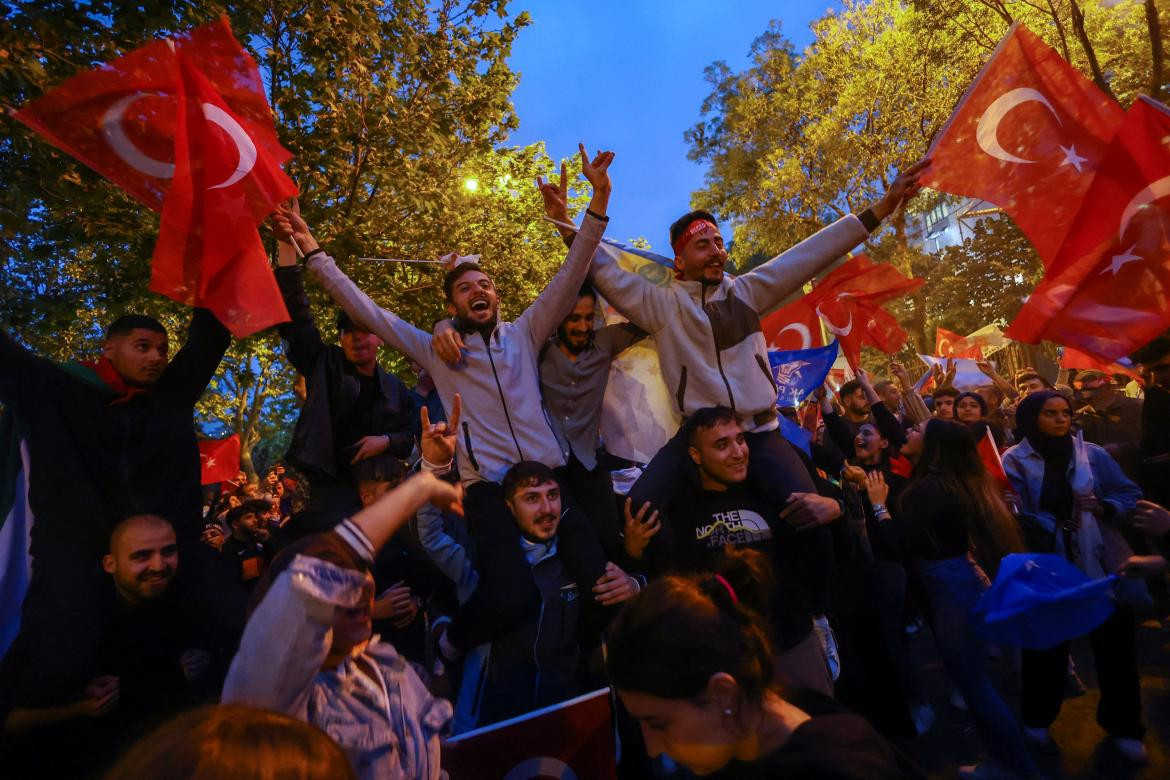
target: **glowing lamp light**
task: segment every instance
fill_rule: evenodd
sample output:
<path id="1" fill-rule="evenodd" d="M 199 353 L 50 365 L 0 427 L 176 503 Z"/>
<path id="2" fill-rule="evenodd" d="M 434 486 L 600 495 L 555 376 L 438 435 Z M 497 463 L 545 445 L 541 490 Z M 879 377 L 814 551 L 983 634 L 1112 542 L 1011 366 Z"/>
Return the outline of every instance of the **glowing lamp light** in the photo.
<path id="1" fill-rule="evenodd" d="M 473 178 L 465 179 L 464 184 L 465 189 L 470 192 L 476 192 L 479 187 L 479 183 L 477 179 Z"/>

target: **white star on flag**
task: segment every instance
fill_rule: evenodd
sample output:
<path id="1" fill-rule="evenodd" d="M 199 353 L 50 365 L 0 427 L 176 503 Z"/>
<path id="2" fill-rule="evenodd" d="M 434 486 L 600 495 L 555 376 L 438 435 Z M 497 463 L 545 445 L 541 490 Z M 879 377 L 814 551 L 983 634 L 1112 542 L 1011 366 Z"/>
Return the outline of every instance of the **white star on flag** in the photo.
<path id="1" fill-rule="evenodd" d="M 216 465 L 216 459 L 212 456 L 204 456 L 204 466 L 210 467 Z"/>
<path id="2" fill-rule="evenodd" d="M 1136 242 L 1119 255 L 1114 255 L 1111 260 L 1109 267 L 1102 269 L 1101 276 L 1110 271 L 1115 277 L 1123 266 L 1131 262 L 1143 260 L 1141 256 L 1133 254 L 1133 251 L 1136 247 Z"/>
<path id="3" fill-rule="evenodd" d="M 1060 147 L 1065 156 L 1064 160 L 1060 166 L 1068 165 L 1072 165 L 1078 173 L 1082 172 L 1082 164 L 1088 161 L 1086 158 L 1077 154 L 1075 145 L 1071 145 L 1067 147 L 1062 146 Z"/>

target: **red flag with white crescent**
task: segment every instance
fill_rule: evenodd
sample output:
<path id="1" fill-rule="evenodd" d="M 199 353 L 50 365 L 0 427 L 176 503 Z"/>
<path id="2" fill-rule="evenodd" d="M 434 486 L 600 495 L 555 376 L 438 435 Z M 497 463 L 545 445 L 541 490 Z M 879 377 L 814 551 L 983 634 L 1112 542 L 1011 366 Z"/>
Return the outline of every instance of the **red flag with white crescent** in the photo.
<path id="1" fill-rule="evenodd" d="M 201 484 L 207 485 L 236 479 L 239 469 L 241 446 L 239 436 L 235 434 L 221 440 L 204 439 L 198 442 L 201 465 Z"/>
<path id="2" fill-rule="evenodd" d="M 1122 108 L 1026 27 L 1013 24 L 928 151 L 932 163 L 922 176 L 923 185 L 945 192 L 982 199 L 1003 207 L 1030 240 L 1047 267 L 1053 262 L 1076 217 L 1081 202 L 1113 136 L 1125 116 Z"/>
<path id="3" fill-rule="evenodd" d="M 1126 356 L 1170 327 L 1170 142 L 1170 108 L 1143 96 L 1131 106 L 1095 177 L 1060 253 L 1006 332 L 1010 338 L 1030 343 L 1047 340 L 1074 348 L 1109 363 Z"/>
<path id="4" fill-rule="evenodd" d="M 813 306 L 801 298 L 777 310 L 761 319 L 761 329 L 769 348 L 783 351 L 804 350 L 825 345 L 819 319 Z"/>

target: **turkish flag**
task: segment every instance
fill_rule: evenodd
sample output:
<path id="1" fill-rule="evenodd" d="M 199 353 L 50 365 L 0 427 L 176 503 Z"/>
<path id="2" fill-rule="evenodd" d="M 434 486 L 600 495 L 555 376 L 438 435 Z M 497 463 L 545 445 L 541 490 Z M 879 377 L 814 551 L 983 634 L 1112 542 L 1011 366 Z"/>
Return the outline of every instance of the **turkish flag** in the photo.
<path id="1" fill-rule="evenodd" d="M 459 735 L 444 742 L 442 749 L 442 765 L 452 780 L 483 778 L 591 778 L 602 780 L 616 778 L 616 751 L 611 712 L 610 691 L 606 688 L 516 718 Z"/>
<path id="2" fill-rule="evenodd" d="M 1044 339 L 1066 345 L 1108 362 L 1118 360 L 1148 342 L 1170 326 L 1170 145 L 1170 108 L 1143 96 L 1131 106 L 1093 181 L 1062 250 L 1006 332 L 1009 337 L 1032 344 Z"/>
<path id="3" fill-rule="evenodd" d="M 238 474 L 239 468 L 241 446 L 239 436 L 234 434 L 222 440 L 205 439 L 198 442 L 201 465 L 201 484 L 205 485 L 234 480 Z"/>
<path id="4" fill-rule="evenodd" d="M 239 338 L 289 319 L 256 226 L 280 202 L 296 194 L 296 187 L 266 150 L 256 145 L 209 81 L 188 57 L 178 54 L 179 79 L 176 90 L 180 112 L 174 136 L 175 164 L 173 179 L 165 201 L 152 263 L 151 289 L 187 304 L 208 307 Z"/>
<path id="5" fill-rule="evenodd" d="M 936 346 L 935 355 L 942 357 L 982 359 L 982 350 L 978 345 L 969 343 L 968 339 L 941 327 L 936 327 Z"/>
<path id="6" fill-rule="evenodd" d="M 264 258 L 267 280 L 259 276 L 258 235 L 245 241 L 238 225 L 244 215 L 252 219 L 251 233 L 279 199 L 296 193 L 293 184 L 276 168 L 292 156 L 278 142 L 257 66 L 232 35 L 226 17 L 218 21 L 169 40 L 152 42 L 111 62 L 77 75 L 14 113 L 15 117 L 54 144 L 109 179 L 149 208 L 166 212 L 165 201 L 176 184 L 190 191 L 162 219 L 171 231 L 156 249 L 151 288 L 175 299 L 209 308 L 239 337 L 288 318 Z M 201 230 L 190 217 L 185 219 L 195 232 L 186 268 L 158 267 L 159 254 L 173 262 L 176 251 L 174 226 L 184 221 L 175 208 L 199 208 L 217 245 L 203 246 Z M 217 258 L 212 267 L 200 269 L 191 264 L 234 241 L 229 254 Z M 190 129 L 200 108 L 186 104 L 199 100 L 209 104 L 199 122 L 210 127 Z M 213 190 L 196 198 L 192 189 L 194 178 Z M 176 149 L 179 131 L 187 132 L 186 151 L 180 156 Z M 211 159 L 190 158 L 191 150 L 212 155 Z M 193 86 L 190 71 L 201 73 Z M 193 180 L 176 183 L 178 175 Z"/>
<path id="7" fill-rule="evenodd" d="M 1120 106 L 1029 30 L 1018 24 L 1012 26 L 932 144 L 928 155 L 933 161 L 922 177 L 922 184 L 941 191 L 987 200 L 1003 208 L 1032 242 L 1047 269 L 1055 259 L 1106 150 L 1125 114 Z"/>
<path id="8" fill-rule="evenodd" d="M 1127 375 L 1134 379 L 1140 379 L 1139 374 L 1133 365 L 1127 359 L 1125 363 L 1104 360 L 1090 355 L 1071 347 L 1064 347 L 1059 362 L 1061 368 L 1083 371 L 1088 370 L 1098 370 L 1110 375 L 1117 374 Z"/>
<path id="9" fill-rule="evenodd" d="M 907 335 L 893 316 L 881 308 L 882 304 L 910 293 L 923 283 L 922 279 L 906 277 L 890 264 L 874 263 L 867 255 L 859 254 L 851 258 L 828 274 L 801 300 L 814 309 L 831 333 L 836 335 L 848 363 L 854 370 L 858 366 L 862 345 L 867 343 L 888 354 L 896 352 L 906 343 Z"/>
<path id="10" fill-rule="evenodd" d="M 761 320 L 761 329 L 769 348 L 783 351 L 802 350 L 825 345 L 819 319 L 813 306 L 801 298 L 775 311 Z"/>
<path id="11" fill-rule="evenodd" d="M 1006 492 L 1015 492 L 1003 466 L 1000 454 L 993 437 L 990 428 L 985 428 L 984 435 L 977 443 L 977 451 L 987 471 L 999 487 Z"/>

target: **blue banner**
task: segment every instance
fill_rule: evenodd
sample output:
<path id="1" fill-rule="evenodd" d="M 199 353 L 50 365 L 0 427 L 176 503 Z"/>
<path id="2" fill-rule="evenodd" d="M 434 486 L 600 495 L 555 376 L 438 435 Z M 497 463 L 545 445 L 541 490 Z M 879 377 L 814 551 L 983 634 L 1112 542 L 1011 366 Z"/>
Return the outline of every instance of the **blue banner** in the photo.
<path id="1" fill-rule="evenodd" d="M 838 353 L 838 344 L 835 340 L 828 345 L 804 350 L 769 350 L 769 362 L 778 387 L 777 405 L 784 407 L 796 407 L 815 390 L 823 385 Z"/>

